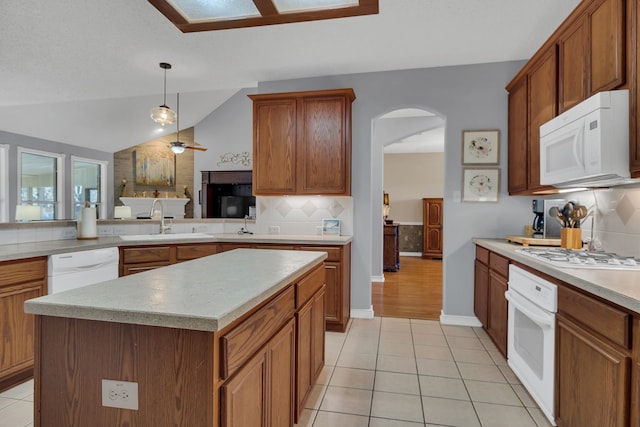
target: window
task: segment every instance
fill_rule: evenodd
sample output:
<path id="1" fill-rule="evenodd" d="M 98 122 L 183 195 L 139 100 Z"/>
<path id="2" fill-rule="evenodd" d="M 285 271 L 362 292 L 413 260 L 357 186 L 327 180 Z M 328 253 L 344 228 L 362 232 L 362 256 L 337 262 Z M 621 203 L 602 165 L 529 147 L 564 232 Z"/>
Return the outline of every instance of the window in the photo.
<path id="1" fill-rule="evenodd" d="M 72 184 L 71 192 L 72 196 L 72 201 L 73 219 L 77 219 L 79 210 L 87 203 L 92 207 L 97 207 L 98 217 L 103 219 L 107 217 L 107 166 L 108 162 L 82 158 L 71 156 Z"/>
<path id="2" fill-rule="evenodd" d="M 9 222 L 9 144 L 0 144 L 0 222 Z"/>
<path id="3" fill-rule="evenodd" d="M 64 154 L 51 153 L 18 147 L 18 204 L 40 206 L 41 210 L 41 219 L 46 220 L 65 219 L 63 184 L 64 180 Z"/>

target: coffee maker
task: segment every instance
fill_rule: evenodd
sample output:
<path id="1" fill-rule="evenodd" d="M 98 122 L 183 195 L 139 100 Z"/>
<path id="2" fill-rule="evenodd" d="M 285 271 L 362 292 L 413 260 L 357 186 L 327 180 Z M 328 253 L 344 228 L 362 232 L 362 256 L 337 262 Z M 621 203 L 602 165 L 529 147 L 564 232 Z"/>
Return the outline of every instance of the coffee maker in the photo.
<path id="1" fill-rule="evenodd" d="M 534 199 L 532 203 L 532 210 L 534 214 L 533 225 L 533 238 L 539 238 L 552 239 L 560 237 L 560 223 L 548 213 L 551 207 L 555 206 L 561 209 L 567 201 L 564 199 Z"/>
<path id="2" fill-rule="evenodd" d="M 545 214 L 544 210 L 545 206 L 543 199 L 534 199 L 532 202 L 532 210 L 534 214 L 533 225 L 532 223 L 533 231 L 533 238 L 544 238 L 544 230 Z"/>

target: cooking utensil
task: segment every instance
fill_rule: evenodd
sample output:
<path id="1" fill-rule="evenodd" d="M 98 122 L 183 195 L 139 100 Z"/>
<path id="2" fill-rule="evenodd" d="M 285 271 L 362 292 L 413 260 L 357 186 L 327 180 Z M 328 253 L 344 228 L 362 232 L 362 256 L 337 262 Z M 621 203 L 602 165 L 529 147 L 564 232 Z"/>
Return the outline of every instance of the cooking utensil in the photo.
<path id="1" fill-rule="evenodd" d="M 563 206 L 562 213 L 565 218 L 566 223 L 567 223 L 565 227 L 572 228 L 573 228 L 573 223 L 574 203 L 570 201 Z"/>
<path id="2" fill-rule="evenodd" d="M 572 218 L 574 223 L 572 228 L 580 228 L 580 224 L 582 220 L 583 220 L 588 216 L 588 212 L 586 207 L 581 205 L 576 205 L 574 209 L 573 216 Z"/>
<path id="3" fill-rule="evenodd" d="M 556 219 L 560 224 L 563 228 L 565 225 L 565 221 L 563 216 L 557 206 L 552 206 L 549 210 L 549 216 Z"/>

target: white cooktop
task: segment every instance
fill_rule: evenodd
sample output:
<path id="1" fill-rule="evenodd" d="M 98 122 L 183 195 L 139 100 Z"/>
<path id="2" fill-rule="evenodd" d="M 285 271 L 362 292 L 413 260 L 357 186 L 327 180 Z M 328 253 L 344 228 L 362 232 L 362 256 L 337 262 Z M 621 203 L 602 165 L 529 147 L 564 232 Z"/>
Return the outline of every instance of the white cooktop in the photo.
<path id="1" fill-rule="evenodd" d="M 640 270 L 640 260 L 630 256 L 622 256 L 614 253 L 594 251 L 574 250 L 555 248 L 535 248 L 527 247 L 516 250 L 518 252 L 531 257 L 558 267 L 573 268 L 607 269 L 626 270 Z"/>

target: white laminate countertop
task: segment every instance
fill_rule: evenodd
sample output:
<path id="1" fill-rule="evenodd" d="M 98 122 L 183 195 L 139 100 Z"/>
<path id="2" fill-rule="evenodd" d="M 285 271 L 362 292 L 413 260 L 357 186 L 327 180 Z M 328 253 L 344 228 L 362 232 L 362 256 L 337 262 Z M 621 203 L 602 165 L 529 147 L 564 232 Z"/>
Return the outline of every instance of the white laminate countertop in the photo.
<path id="1" fill-rule="evenodd" d="M 91 240 L 81 240 L 71 239 L 0 245 L 0 261 L 5 261 L 40 256 L 46 256 L 54 254 L 119 246 L 146 245 L 157 245 L 177 243 L 205 243 L 209 242 L 260 243 L 291 244 L 335 245 L 345 245 L 353 241 L 351 236 L 294 235 L 248 234 L 241 235 L 234 233 L 216 233 L 203 238 L 184 238 L 153 240 L 123 240 L 116 236 L 106 236 Z"/>
<path id="2" fill-rule="evenodd" d="M 217 331 L 223 328 L 282 289 L 297 277 L 309 271 L 327 257 L 326 252 L 275 250 L 238 249 L 226 252 L 68 291 L 45 296 L 26 301 L 24 306 L 27 313 L 50 316 L 206 331 Z"/>
<path id="3" fill-rule="evenodd" d="M 640 314 L 640 271 L 575 268 L 560 268 L 517 252 L 523 246 L 498 239 L 473 238 L 473 242 L 492 251 L 539 271 L 547 274 L 576 287 L 634 312 Z"/>

